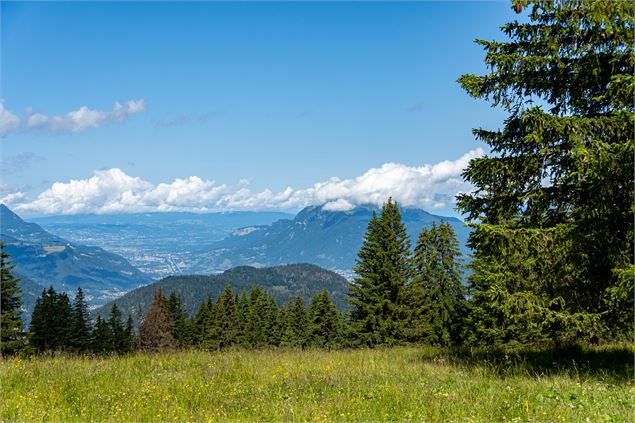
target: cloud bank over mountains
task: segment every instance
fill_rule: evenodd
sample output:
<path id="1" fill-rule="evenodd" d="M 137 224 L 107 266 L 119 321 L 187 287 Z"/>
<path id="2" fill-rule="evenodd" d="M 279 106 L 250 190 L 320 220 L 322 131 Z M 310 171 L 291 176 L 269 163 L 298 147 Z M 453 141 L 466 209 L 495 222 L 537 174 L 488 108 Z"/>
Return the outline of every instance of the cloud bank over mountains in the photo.
<path id="1" fill-rule="evenodd" d="M 123 103 L 115 102 L 112 111 L 103 111 L 91 109 L 85 105 L 76 110 L 60 115 L 47 115 L 40 113 L 33 113 L 29 111 L 26 116 L 20 117 L 10 110 L 5 108 L 4 102 L 0 100 L 0 137 L 5 138 L 10 132 L 35 130 L 53 133 L 79 133 L 91 128 L 99 127 L 105 124 L 126 121 L 133 114 L 141 112 L 145 109 L 145 99 L 131 100 Z"/>
<path id="2" fill-rule="evenodd" d="M 263 191 L 253 191 L 248 180 L 232 186 L 194 176 L 165 183 L 154 184 L 139 177 L 129 175 L 118 168 L 95 171 L 91 178 L 55 183 L 30 202 L 22 192 L 7 193 L 0 200 L 20 212 L 30 214 L 126 213 L 141 212 L 189 211 L 196 212 L 247 210 L 298 210 L 306 206 L 324 204 L 327 210 L 348 211 L 357 205 L 370 203 L 380 205 L 390 196 L 404 206 L 418 207 L 433 211 L 453 206 L 456 193 L 468 191 L 472 188 L 462 180 L 461 174 L 471 159 L 484 155 L 484 151 L 480 148 L 468 152 L 457 159 L 415 167 L 394 163 L 387 163 L 379 167 L 370 169 L 360 176 L 348 179 L 332 178 L 303 189 L 287 188 L 278 192 L 267 189 Z"/>

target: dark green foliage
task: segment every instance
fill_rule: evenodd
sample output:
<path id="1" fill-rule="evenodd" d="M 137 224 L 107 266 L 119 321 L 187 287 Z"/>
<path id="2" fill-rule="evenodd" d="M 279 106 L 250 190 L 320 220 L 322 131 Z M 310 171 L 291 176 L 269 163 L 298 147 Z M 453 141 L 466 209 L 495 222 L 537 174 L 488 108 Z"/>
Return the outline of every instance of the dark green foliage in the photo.
<path id="1" fill-rule="evenodd" d="M 222 348 L 234 345 L 238 342 L 238 327 L 236 315 L 236 309 L 234 301 L 234 295 L 232 291 L 231 286 L 227 285 L 219 297 L 216 303 L 214 321 L 215 330 L 218 341 L 218 347 Z"/>
<path id="2" fill-rule="evenodd" d="M 98 316 L 93 330 L 92 339 L 92 351 L 96 353 L 107 353 L 112 352 L 113 345 L 113 341 L 112 332 L 109 325 L 107 321 L 103 320 L 100 316 Z"/>
<path id="3" fill-rule="evenodd" d="M 309 337 L 311 346 L 323 348 L 334 348 L 339 346 L 341 332 L 340 316 L 333 301 L 327 291 L 325 290 L 314 296 L 309 311 Z"/>
<path id="4" fill-rule="evenodd" d="M 0 355 L 9 354 L 14 354 L 24 346 L 25 342 L 24 326 L 20 308 L 22 304 L 21 297 L 21 291 L 18 286 L 18 279 L 15 278 L 12 272 L 14 267 L 9 260 L 9 255 L 5 252 L 5 248 L 4 244 L 0 242 L 0 346 Z"/>
<path id="5" fill-rule="evenodd" d="M 125 342 L 123 346 L 123 352 L 133 352 L 136 348 L 137 344 L 134 332 L 133 320 L 131 315 L 129 314 L 126 321 L 125 334 Z"/>
<path id="6" fill-rule="evenodd" d="M 247 322 L 249 314 L 249 301 L 246 290 L 242 290 L 240 297 L 236 297 L 235 301 L 236 315 L 237 342 L 242 345 L 247 345 L 247 340 L 246 336 L 247 332 Z"/>
<path id="7" fill-rule="evenodd" d="M 171 319 L 167 303 L 160 289 L 157 289 L 154 296 L 154 300 L 144 317 L 139 329 L 139 345 L 142 350 L 150 352 L 156 352 L 175 349 L 176 345 L 173 335 L 174 331 L 174 325 Z"/>
<path id="8" fill-rule="evenodd" d="M 284 325 L 284 329 L 281 341 L 281 345 L 289 347 L 302 348 L 307 347 L 308 335 L 308 315 L 302 297 L 297 296 L 295 301 L 290 301 L 285 311 Z"/>
<path id="9" fill-rule="evenodd" d="M 153 299 L 154 291 L 159 287 L 168 297 L 173 291 L 179 296 L 188 315 L 194 315 L 198 310 L 200 303 L 210 297 L 217 299 L 226 285 L 230 285 L 236 294 L 244 290 L 249 291 L 258 284 L 266 293 L 274 298 L 277 304 L 284 304 L 299 295 L 307 302 L 317 293 L 326 288 L 339 307 L 345 306 L 344 299 L 349 283 L 345 278 L 331 271 L 309 264 L 291 264 L 266 268 L 258 268 L 243 266 L 228 270 L 221 274 L 211 275 L 175 276 L 168 277 L 158 282 L 137 288 L 97 310 L 95 314 L 107 318 L 112 303 L 116 303 L 124 314 L 131 313 L 135 319 L 140 315 L 136 310 L 147 310 Z"/>
<path id="10" fill-rule="evenodd" d="M 56 342 L 52 349 L 68 350 L 71 343 L 71 330 L 73 318 L 73 311 L 69 297 L 66 293 L 57 294 L 57 299 L 53 304 L 54 313 L 53 326 L 53 331 L 56 335 Z"/>
<path id="11" fill-rule="evenodd" d="M 58 294 L 51 286 L 48 290 L 44 290 L 39 298 L 38 298 L 32 315 L 30 329 L 30 343 L 36 349 L 40 351 L 55 350 L 70 350 L 72 347 L 72 341 L 71 330 L 73 322 L 73 310 L 71 306 L 70 301 L 66 293 Z"/>
<path id="12" fill-rule="evenodd" d="M 590 340 L 633 337 L 633 249 L 634 195 L 633 162 L 634 102 L 634 4 L 631 0 L 539 2 L 516 0 L 515 4 L 525 7 L 530 19 L 527 23 L 512 22 L 502 28 L 509 40 L 504 42 L 477 41 L 486 51 L 485 63 L 492 70 L 486 76 L 464 75 L 458 80 L 469 94 L 503 107 L 509 114 L 501 131 L 475 129 L 476 137 L 490 145 L 491 155 L 472 160 L 463 176 L 476 187 L 475 193 L 459 195 L 458 206 L 476 225 L 469 242 L 474 252 L 469 325 L 465 333 L 470 342 L 479 344 L 550 341 L 558 343 L 579 338 Z"/>
<path id="13" fill-rule="evenodd" d="M 413 264 L 413 277 L 411 282 L 404 290 L 404 299 L 408 340 L 416 342 L 423 341 L 427 343 L 447 346 L 458 342 L 460 329 L 464 312 L 464 302 L 463 287 L 461 281 L 461 255 L 453 229 L 449 224 L 442 221 L 438 226 L 434 222 L 429 229 L 424 228 L 419 237 L 414 251 Z"/>
<path id="14" fill-rule="evenodd" d="M 177 294 L 176 292 L 172 292 L 167 301 L 169 313 L 174 326 L 173 336 L 176 342 L 177 348 L 186 348 L 192 346 L 194 342 L 194 332 L 193 325 L 188 316 L 183 306 L 181 298 Z"/>
<path id="15" fill-rule="evenodd" d="M 253 348 L 261 348 L 268 344 L 266 329 L 266 324 L 268 317 L 269 302 L 266 295 L 260 287 L 256 286 L 251 290 L 250 297 L 249 311 L 246 328 L 246 335 L 245 337 L 247 345 Z"/>
<path id="16" fill-rule="evenodd" d="M 361 343 L 368 345 L 385 344 L 394 344 L 403 339 L 403 328 L 400 304 L 401 300 L 400 291 L 407 284 L 410 274 L 410 241 L 401 218 L 401 214 L 396 203 L 390 199 L 384 205 L 379 219 L 374 213 L 369 225 L 359 255 L 358 263 L 355 269 L 357 277 L 349 288 L 349 302 L 353 307 L 351 318 Z"/>
<path id="17" fill-rule="evenodd" d="M 272 346 L 279 346 L 282 338 L 283 328 L 280 312 L 275 301 L 272 297 L 268 297 L 267 302 L 267 306 L 265 326 L 265 334 L 267 345 Z"/>
<path id="18" fill-rule="evenodd" d="M 73 314 L 70 332 L 70 340 L 73 350 L 81 353 L 90 351 L 91 347 L 91 334 L 92 328 L 87 304 L 81 287 L 79 287 L 75 296 L 73 303 Z"/>
<path id="19" fill-rule="evenodd" d="M 207 300 L 201 303 L 193 321 L 195 336 L 194 344 L 200 347 L 206 347 L 210 345 L 214 334 L 215 327 L 214 320 L 214 303 L 210 296 Z"/>
<path id="20" fill-rule="evenodd" d="M 108 322 L 108 325 L 111 333 L 112 347 L 112 351 L 119 354 L 129 352 L 131 348 L 132 344 L 131 334 L 128 327 L 124 324 L 121 312 L 116 305 L 113 305 Z"/>

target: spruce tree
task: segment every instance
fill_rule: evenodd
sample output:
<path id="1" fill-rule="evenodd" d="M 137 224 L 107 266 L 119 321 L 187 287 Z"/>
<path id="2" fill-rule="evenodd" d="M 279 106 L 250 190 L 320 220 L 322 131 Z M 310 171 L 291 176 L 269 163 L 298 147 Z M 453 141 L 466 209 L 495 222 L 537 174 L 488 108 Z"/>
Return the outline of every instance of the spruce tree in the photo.
<path id="1" fill-rule="evenodd" d="M 155 292 L 153 302 L 149 308 L 142 321 L 139 328 L 139 343 L 142 350 L 150 352 L 156 352 L 175 349 L 176 345 L 173 336 L 173 323 L 170 317 L 167 303 L 159 288 Z"/>
<path id="2" fill-rule="evenodd" d="M 234 295 L 230 285 L 226 285 L 220 296 L 218 297 L 215 309 L 215 327 L 218 340 L 218 347 L 223 348 L 232 346 L 236 344 L 238 340 L 238 330 L 236 318 L 236 313 L 234 301 Z"/>
<path id="3" fill-rule="evenodd" d="M 176 292 L 172 292 L 167 301 L 170 317 L 174 325 L 174 329 L 173 336 L 179 348 L 186 348 L 192 345 L 194 336 L 191 322 L 183 305 L 181 297 L 176 294 Z"/>
<path id="4" fill-rule="evenodd" d="M 250 295 L 249 311 L 246 328 L 246 338 L 248 346 L 255 348 L 261 348 L 267 345 L 267 335 L 265 327 L 267 319 L 268 305 L 267 296 L 258 285 L 251 290 Z"/>
<path id="5" fill-rule="evenodd" d="M 458 241 L 451 225 L 442 220 L 438 226 L 435 221 L 429 229 L 424 227 L 418 239 L 414 252 L 412 281 L 404 292 L 409 314 L 408 318 L 409 340 L 414 341 L 421 341 L 446 346 L 458 342 L 460 329 L 464 312 L 464 291 L 461 281 L 461 255 Z"/>
<path id="6" fill-rule="evenodd" d="M 267 345 L 274 346 L 279 346 L 281 341 L 283 328 L 282 327 L 280 311 L 273 297 L 267 296 L 266 316 L 265 325 L 265 336 Z"/>
<path id="7" fill-rule="evenodd" d="M 0 349 L 0 355 L 13 354 L 20 350 L 24 346 L 25 340 L 24 325 L 20 308 L 22 304 L 21 297 L 22 293 L 18 286 L 19 279 L 15 278 L 12 271 L 15 266 L 9 261 L 9 256 L 5 251 L 4 244 L 0 242 Z"/>
<path id="8" fill-rule="evenodd" d="M 122 352 L 127 353 L 135 350 L 136 344 L 132 315 L 128 314 L 128 317 L 126 321 L 124 341 L 125 341 L 123 345 Z"/>
<path id="9" fill-rule="evenodd" d="M 214 304 L 212 298 L 210 297 L 201 303 L 197 312 L 194 318 L 194 344 L 202 348 L 210 345 L 210 337 L 213 337 L 215 328 L 214 311 Z"/>
<path id="10" fill-rule="evenodd" d="M 112 336 L 111 340 L 112 344 L 111 350 L 118 354 L 127 352 L 129 347 L 129 341 L 127 332 L 123 321 L 122 314 L 117 305 L 118 304 L 113 304 L 108 321 L 108 325 Z"/>
<path id="11" fill-rule="evenodd" d="M 583 338 L 595 340 L 618 337 L 633 337 L 633 279 L 623 275 L 633 275 L 633 177 L 634 87 L 633 80 L 634 5 L 631 0 L 597 1 L 545 1 L 513 0 L 516 10 L 527 15 L 528 22 L 512 22 L 501 28 L 508 39 L 504 41 L 476 40 L 485 50 L 485 63 L 490 70 L 485 76 L 463 75 L 458 81 L 470 95 L 503 108 L 509 115 L 501 130 L 474 129 L 475 136 L 489 145 L 491 153 L 471 161 L 463 177 L 477 188 L 475 192 L 458 196 L 458 207 L 476 227 L 469 240 L 474 252 L 470 282 L 470 313 L 466 335 L 471 342 L 481 344 L 548 341 L 560 342 Z"/>
<path id="12" fill-rule="evenodd" d="M 70 301 L 66 293 L 58 294 L 51 286 L 48 290 L 44 290 L 36 302 L 32 316 L 29 336 L 31 345 L 36 349 L 40 351 L 53 350 L 72 350 L 72 340 L 71 331 L 73 320 L 73 310 L 71 306 Z"/>
<path id="13" fill-rule="evenodd" d="M 322 348 L 336 348 L 340 339 L 340 317 L 335 305 L 327 290 L 324 290 L 313 296 L 309 312 L 309 345 Z"/>
<path id="14" fill-rule="evenodd" d="M 77 352 L 86 352 L 90 350 L 91 346 L 91 332 L 92 332 L 90 316 L 83 292 L 82 288 L 78 287 L 77 292 L 73 301 L 73 313 L 70 334 L 72 348 Z"/>
<path id="15" fill-rule="evenodd" d="M 289 301 L 285 314 L 284 329 L 281 341 L 281 345 L 289 347 L 300 348 L 304 348 L 307 346 L 308 338 L 308 317 L 304 302 L 301 296 L 297 296 L 295 301 Z"/>
<path id="16" fill-rule="evenodd" d="M 93 329 L 93 333 L 91 337 L 92 341 L 92 344 L 91 348 L 94 353 L 98 353 L 102 354 L 112 352 L 113 342 L 112 333 L 107 321 L 98 316 Z"/>
<path id="17" fill-rule="evenodd" d="M 240 296 L 237 296 L 235 300 L 236 315 L 237 343 L 243 346 L 247 346 L 248 344 L 246 337 L 247 331 L 247 322 L 249 314 L 249 301 L 246 290 L 243 289 Z"/>
<path id="18" fill-rule="evenodd" d="M 29 334 L 29 341 L 32 346 L 39 351 L 45 351 L 50 349 L 54 342 L 53 326 L 54 312 L 53 306 L 56 294 L 52 287 L 47 290 L 43 290 L 42 294 L 37 299 L 32 313 Z"/>
<path id="19" fill-rule="evenodd" d="M 63 292 L 54 296 L 54 302 L 53 306 L 54 312 L 53 326 L 54 339 L 55 341 L 52 347 L 53 349 L 62 350 L 72 350 L 72 336 L 71 331 L 73 319 L 73 311 L 69 297 L 65 292 Z"/>
<path id="20" fill-rule="evenodd" d="M 397 204 L 391 198 L 383 205 L 380 217 L 373 213 L 358 256 L 357 265 L 354 269 L 357 275 L 350 287 L 348 301 L 353 307 L 351 319 L 361 343 L 368 345 L 385 344 L 393 344 L 403 339 L 402 308 L 402 289 L 408 283 L 410 272 L 410 242 Z"/>

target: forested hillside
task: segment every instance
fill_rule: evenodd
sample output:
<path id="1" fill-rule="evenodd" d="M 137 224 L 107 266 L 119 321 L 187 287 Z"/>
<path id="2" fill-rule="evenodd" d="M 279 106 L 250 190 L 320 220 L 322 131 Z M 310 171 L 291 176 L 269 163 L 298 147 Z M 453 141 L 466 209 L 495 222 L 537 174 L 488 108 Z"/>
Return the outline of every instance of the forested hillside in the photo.
<path id="1" fill-rule="evenodd" d="M 154 291 L 158 288 L 167 296 L 174 292 L 181 297 L 185 309 L 191 317 L 197 310 L 201 303 L 209 297 L 216 299 L 220 294 L 226 285 L 230 285 L 236 293 L 240 294 L 241 290 L 249 290 L 258 284 L 281 305 L 286 304 L 288 300 L 300 296 L 308 303 L 313 295 L 325 289 L 329 292 L 338 307 L 345 307 L 344 299 L 348 288 L 348 280 L 335 273 L 310 264 L 291 264 L 266 268 L 257 268 L 246 266 L 237 267 L 216 275 L 204 275 L 172 276 L 155 283 L 138 288 L 96 310 L 94 314 L 107 318 L 112 304 L 116 304 L 124 315 L 131 314 L 136 323 L 152 302 Z"/>

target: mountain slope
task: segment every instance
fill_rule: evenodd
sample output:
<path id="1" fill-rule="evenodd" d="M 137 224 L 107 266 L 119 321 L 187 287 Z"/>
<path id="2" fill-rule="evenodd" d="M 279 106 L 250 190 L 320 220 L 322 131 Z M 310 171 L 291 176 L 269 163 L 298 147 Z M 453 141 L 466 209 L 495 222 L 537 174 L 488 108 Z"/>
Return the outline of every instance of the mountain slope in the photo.
<path id="1" fill-rule="evenodd" d="M 47 287 L 51 285 L 58 291 L 71 291 L 80 286 L 84 289 L 88 302 L 92 304 L 101 304 L 120 295 L 124 292 L 140 285 L 152 282 L 150 278 L 132 266 L 122 257 L 97 247 L 90 247 L 72 243 L 45 231 L 39 225 L 25 222 L 4 205 L 0 204 L 0 240 L 6 244 L 5 249 L 15 266 L 15 273 L 36 285 Z"/>
<path id="2" fill-rule="evenodd" d="M 34 282 L 28 278 L 18 273 L 14 272 L 14 276 L 18 279 L 18 286 L 22 292 L 21 298 L 22 302 L 21 311 L 22 309 L 22 316 L 26 324 L 28 325 L 30 321 L 32 311 L 35 305 L 37 299 L 41 294 L 45 287 Z"/>
<path id="3" fill-rule="evenodd" d="M 107 317 L 112 305 L 116 304 L 126 316 L 129 312 L 137 322 L 151 303 L 153 294 L 157 288 L 161 289 L 165 296 L 169 296 L 173 291 L 181 296 L 188 311 L 191 316 L 196 312 L 201 302 L 209 297 L 217 298 L 226 285 L 231 285 L 235 293 L 239 294 L 244 289 L 248 291 L 255 286 L 259 285 L 272 295 L 279 304 L 285 304 L 288 300 L 300 295 L 308 302 L 313 294 L 327 288 L 339 308 L 345 306 L 344 300 L 348 287 L 348 281 L 335 273 L 310 264 L 291 264 L 276 267 L 260 268 L 245 266 L 230 269 L 221 274 L 205 276 L 204 275 L 176 276 L 167 277 L 158 282 L 138 288 L 96 310 L 94 314 Z"/>
<path id="4" fill-rule="evenodd" d="M 352 269 L 373 211 L 380 211 L 375 206 L 362 206 L 349 211 L 329 211 L 320 206 L 304 208 L 293 220 L 284 219 L 267 226 L 254 226 L 237 231 L 231 236 L 213 245 L 213 249 L 199 258 L 213 263 L 220 268 L 243 265 L 269 266 L 297 262 L 307 262 L 331 269 L 348 270 Z M 422 228 L 442 219 L 450 223 L 453 227 L 464 253 L 468 253 L 465 246 L 470 230 L 459 219 L 434 215 L 420 209 L 407 208 L 402 209 L 405 225 L 414 245 Z"/>

